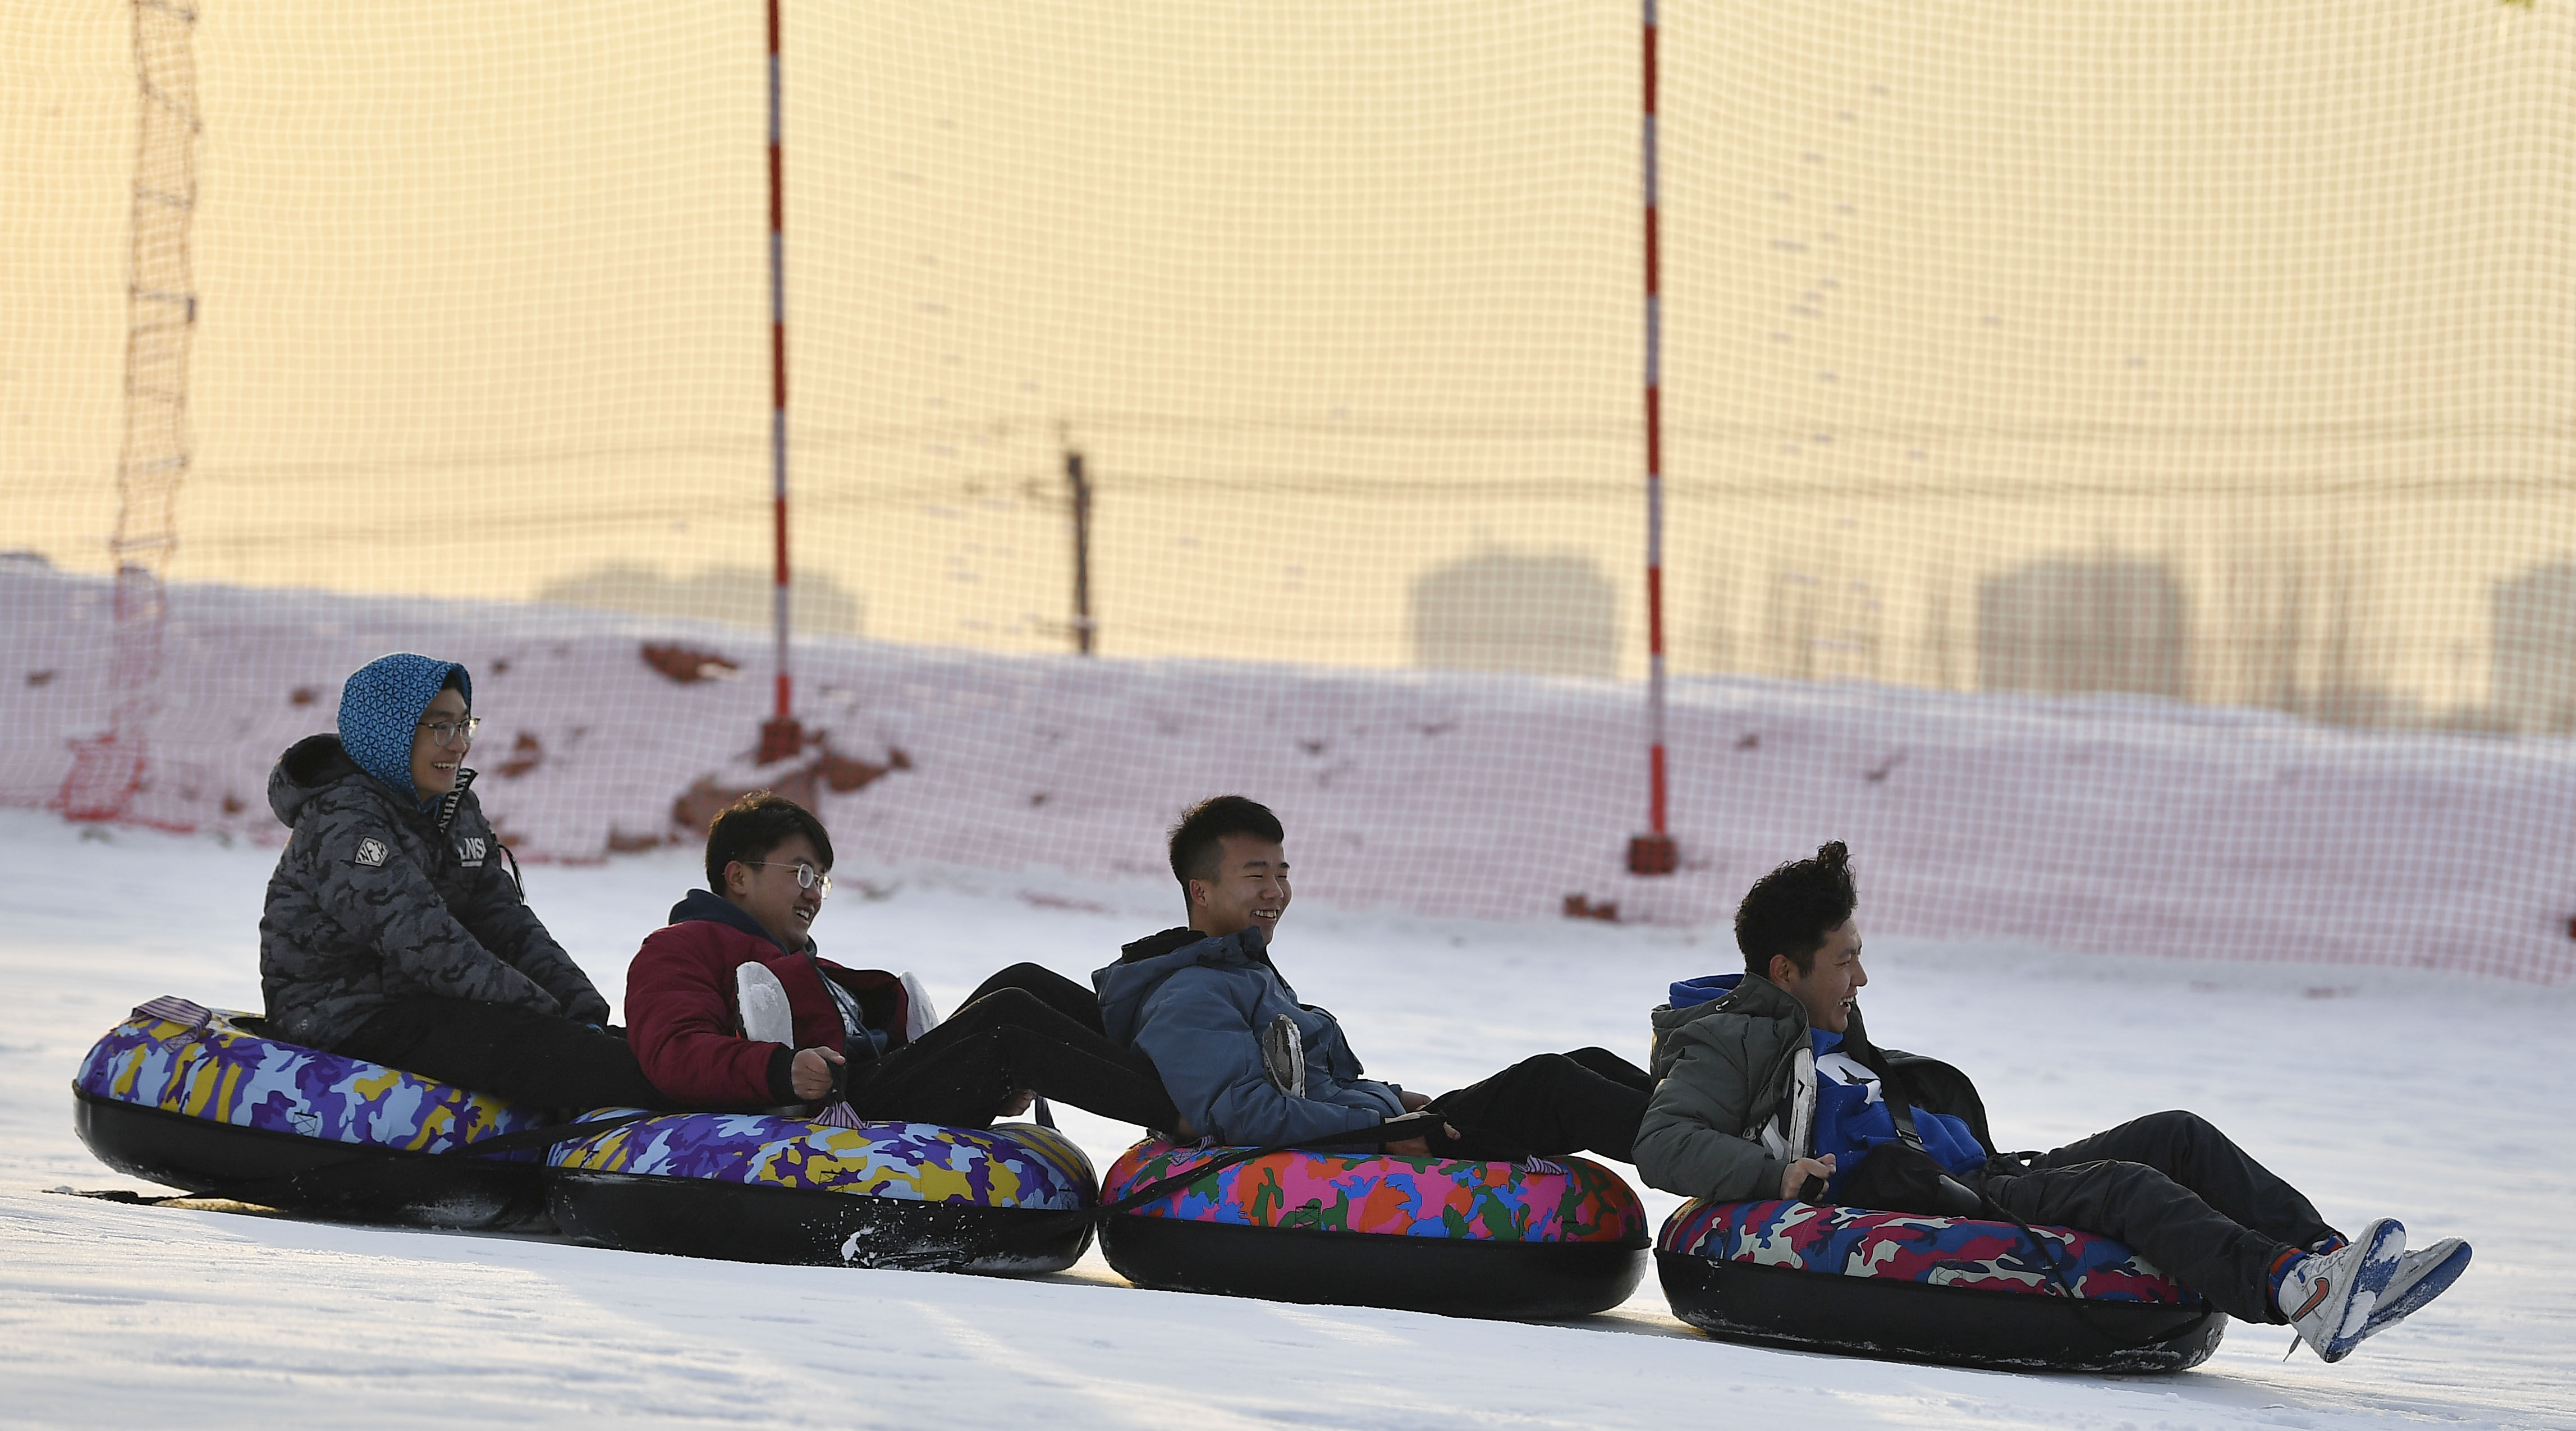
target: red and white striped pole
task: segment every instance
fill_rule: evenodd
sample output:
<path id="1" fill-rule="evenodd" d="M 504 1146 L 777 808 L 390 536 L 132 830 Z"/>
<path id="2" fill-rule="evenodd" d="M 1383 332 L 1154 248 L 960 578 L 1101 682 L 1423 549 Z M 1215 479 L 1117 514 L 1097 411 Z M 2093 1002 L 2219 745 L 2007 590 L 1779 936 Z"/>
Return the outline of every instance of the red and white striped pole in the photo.
<path id="1" fill-rule="evenodd" d="M 779 0 L 766 0 L 767 52 L 768 271 L 770 279 L 773 395 L 772 434 L 774 522 L 775 709 L 773 718 L 763 724 L 758 759 L 763 764 L 801 754 L 805 739 L 793 712 L 790 660 L 791 615 L 788 534 L 787 393 L 784 282 Z"/>
<path id="2" fill-rule="evenodd" d="M 1657 0 L 1643 0 L 1642 70 L 1643 74 L 1642 158 L 1643 176 L 1645 364 L 1644 398 L 1647 514 L 1646 595 L 1649 631 L 1649 833 L 1631 838 L 1627 864 L 1632 875 L 1672 874 L 1678 855 L 1668 829 L 1666 742 L 1666 674 L 1662 590 L 1663 507 L 1660 384 L 1661 342 L 1657 101 Z"/>

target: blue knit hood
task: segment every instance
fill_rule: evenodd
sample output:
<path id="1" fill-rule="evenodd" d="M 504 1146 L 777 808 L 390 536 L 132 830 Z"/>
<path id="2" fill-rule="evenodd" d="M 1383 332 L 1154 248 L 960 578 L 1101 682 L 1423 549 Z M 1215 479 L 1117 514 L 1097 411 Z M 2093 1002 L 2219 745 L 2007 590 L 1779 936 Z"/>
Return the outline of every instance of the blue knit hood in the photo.
<path id="1" fill-rule="evenodd" d="M 454 672 L 470 711 L 472 700 L 470 677 L 463 666 L 406 652 L 379 657 L 350 676 L 343 687 L 336 720 L 344 751 L 362 769 L 396 793 L 424 807 L 431 802 L 420 795 L 411 776 L 411 755 L 420 718 Z"/>

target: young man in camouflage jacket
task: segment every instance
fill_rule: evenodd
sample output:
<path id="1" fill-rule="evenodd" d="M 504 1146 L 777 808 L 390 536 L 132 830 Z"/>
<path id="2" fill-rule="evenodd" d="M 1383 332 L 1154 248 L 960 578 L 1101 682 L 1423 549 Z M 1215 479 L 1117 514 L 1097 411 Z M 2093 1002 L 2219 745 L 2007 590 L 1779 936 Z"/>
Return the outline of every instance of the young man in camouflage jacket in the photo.
<path id="1" fill-rule="evenodd" d="M 606 1031 L 609 1005 L 526 905 L 462 765 L 473 736 L 470 677 L 461 665 L 397 653 L 353 673 L 342 690 L 337 733 L 308 737 L 283 754 L 269 778 L 270 807 L 294 832 L 270 882 L 260 927 L 262 983 L 270 1022 L 280 1037 L 510 1099 L 556 1108 L 664 1106 L 622 1038 Z"/>

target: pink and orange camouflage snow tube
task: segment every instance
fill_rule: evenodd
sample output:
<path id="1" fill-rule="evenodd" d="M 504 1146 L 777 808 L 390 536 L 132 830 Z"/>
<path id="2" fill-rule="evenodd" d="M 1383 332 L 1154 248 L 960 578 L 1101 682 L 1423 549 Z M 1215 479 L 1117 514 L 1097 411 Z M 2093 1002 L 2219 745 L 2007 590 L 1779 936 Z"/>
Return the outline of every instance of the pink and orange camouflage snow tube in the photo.
<path id="1" fill-rule="evenodd" d="M 1490 1317 L 1578 1316 L 1618 1304 L 1642 1277 L 1647 1227 L 1642 1204 L 1617 1173 L 1583 1158 L 1517 1163 L 1407 1157 L 1374 1152 L 1282 1151 L 1230 1165 L 1107 1220 L 1101 1232 L 1103 1251 L 1115 1269 L 1140 1285 L 1297 1301 L 1394 1306 Z M 1187 1148 L 1153 1138 L 1128 1150 L 1108 1171 L 1102 1198 L 1110 1203 L 1221 1157 L 1230 1150 Z"/>

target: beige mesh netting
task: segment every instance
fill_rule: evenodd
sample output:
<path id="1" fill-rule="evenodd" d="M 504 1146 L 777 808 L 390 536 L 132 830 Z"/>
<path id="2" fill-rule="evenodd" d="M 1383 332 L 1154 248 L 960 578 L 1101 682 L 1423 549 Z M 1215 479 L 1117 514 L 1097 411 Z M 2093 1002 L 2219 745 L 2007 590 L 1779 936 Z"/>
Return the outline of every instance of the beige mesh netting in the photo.
<path id="1" fill-rule="evenodd" d="M 2138 947 L 2412 960 L 2432 936 L 2369 934 L 2394 867 L 2427 930 L 2442 890 L 2508 889 L 2518 953 L 2438 956 L 2564 976 L 2576 629 L 2576 11 L 2563 3 L 1675 5 L 1660 13 L 1665 554 L 1678 876 L 1629 876 L 1620 853 L 1645 818 L 1639 11 L 1628 3 L 809 5 L 790 1 L 782 30 L 791 541 L 808 717 L 872 766 L 900 747 L 914 769 L 829 797 L 886 857 L 1150 870 L 1158 815 L 1202 783 L 1310 792 L 1310 826 L 1351 829 L 1350 896 L 1467 913 L 1553 912 L 1567 895 L 1685 921 L 1722 916 L 1751 873 L 1833 832 L 1880 829 L 1891 917 L 1908 928 Z M 156 566 L 171 595 L 137 818 L 256 832 L 273 731 L 318 724 L 352 661 L 456 632 L 459 660 L 532 662 L 556 638 L 689 707 L 651 757 L 567 757 L 597 678 L 530 692 L 514 718 L 557 763 L 487 794 L 540 853 L 572 858 L 660 837 L 676 792 L 740 760 L 765 706 L 772 529 L 763 30 L 758 6 L 380 8 L 209 0 L 194 12 L 99 3 L 12 9 L 0 33 L 0 463 L 17 672 L 0 671 L 6 798 L 60 804 L 75 749 L 116 719 L 113 567 L 138 280 L 138 13 L 186 19 L 196 110 L 185 476 Z M 1084 458 L 1094 670 L 1076 661 L 1067 453 Z M 2289 915 L 2187 898 L 2199 861 L 2273 870 Z M 640 642 L 687 639 L 747 678 L 678 686 L 635 659 Z M 2340 771 L 2320 804 L 2258 785 L 2305 759 Z M 992 794 L 925 793 L 938 739 Z M 1374 853 L 1401 839 L 1443 852 L 1410 874 Z M 260 717 L 218 740 L 204 712 L 249 703 Z M 2125 756 L 2084 764 L 2091 720 Z M 1229 766 L 1230 721 L 1267 744 Z M 2142 875 L 2140 843 L 2188 870 Z"/>

